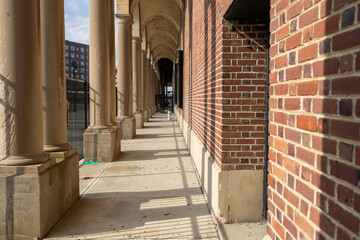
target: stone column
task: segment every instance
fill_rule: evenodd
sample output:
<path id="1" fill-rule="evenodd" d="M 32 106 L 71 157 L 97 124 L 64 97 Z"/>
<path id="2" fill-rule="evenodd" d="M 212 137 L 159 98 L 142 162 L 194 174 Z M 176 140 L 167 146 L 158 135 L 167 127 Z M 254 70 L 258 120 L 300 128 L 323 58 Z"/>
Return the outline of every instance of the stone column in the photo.
<path id="1" fill-rule="evenodd" d="M 42 101 L 41 47 L 39 22 L 40 22 L 39 2 L 35 0 L 23 1 L 16 0 L 12 1 L 6 1 L 2 0 L 0 11 L 0 54 L 1 58 L 0 69 L 0 151 L 0 165 L 25 165 L 43 163 L 49 159 L 43 152 L 43 136 Z"/>
<path id="2" fill-rule="evenodd" d="M 156 75 L 155 72 L 155 68 L 153 68 L 152 75 L 152 89 L 151 87 L 152 95 L 152 114 L 155 114 L 156 110 L 155 105 L 155 84 L 156 78 L 155 80 Z M 155 64 L 154 65 L 155 67 Z"/>
<path id="3" fill-rule="evenodd" d="M 116 82 L 115 65 L 116 67 L 115 52 L 115 17 L 114 0 L 106 0 L 110 2 L 108 3 L 109 13 L 108 12 L 109 19 L 109 39 L 110 37 L 109 46 L 109 65 L 110 87 L 110 122 L 115 133 L 115 151 L 116 149 L 115 155 L 118 156 L 121 151 L 121 130 L 117 122 L 116 117 Z"/>
<path id="4" fill-rule="evenodd" d="M 148 112 L 148 117 L 151 118 L 152 116 L 151 108 L 150 103 L 150 96 L 151 92 L 150 89 L 152 84 L 151 83 L 151 74 L 152 68 L 150 55 L 148 55 L 147 62 L 147 84 L 148 84 L 146 96 L 146 109 Z"/>
<path id="5" fill-rule="evenodd" d="M 140 57 L 141 51 L 141 38 L 139 37 L 133 37 L 132 40 L 132 46 L 133 78 L 133 109 L 136 122 L 136 128 L 139 129 L 143 128 L 143 116 L 141 112 L 141 99 L 140 95 L 141 89 L 141 55 Z"/>
<path id="6" fill-rule="evenodd" d="M 118 40 L 117 52 L 118 64 L 117 80 L 118 82 L 118 114 L 117 121 L 120 126 L 122 134 L 121 135 L 122 139 L 131 139 L 135 137 L 136 131 L 136 126 L 135 119 L 133 115 L 132 104 L 133 104 L 132 97 L 133 90 L 132 85 L 132 32 L 131 27 L 132 23 L 130 15 L 125 15 L 117 14 Z"/>
<path id="7" fill-rule="evenodd" d="M 65 66 L 65 42 L 64 19 L 64 3 L 60 0 L 49 1 L 41 0 L 41 19 L 42 57 L 43 97 L 43 111 L 44 133 L 44 150 L 47 152 L 62 152 L 70 150 L 70 146 L 67 142 L 67 108 L 66 89 Z"/>
<path id="8" fill-rule="evenodd" d="M 113 2 L 110 0 L 92 0 L 89 5 L 90 31 L 90 67 L 90 125 L 84 135 L 84 157 L 85 161 L 101 161 L 105 162 L 115 160 L 120 152 L 119 135 L 111 124 L 110 112 L 111 108 L 110 101 L 111 97 L 110 90 L 110 36 L 109 5 Z"/>
<path id="9" fill-rule="evenodd" d="M 146 49 L 142 49 L 141 52 L 141 64 L 142 82 L 142 87 L 143 85 L 142 92 L 142 102 L 143 110 L 144 122 L 148 122 L 149 118 L 148 112 L 146 106 L 147 91 L 148 87 L 147 80 L 147 53 Z"/>
<path id="10" fill-rule="evenodd" d="M 113 0 L 111 0 L 109 4 L 109 30 L 110 38 L 109 57 L 110 57 L 109 61 L 110 87 L 110 121 L 113 126 L 118 127 L 118 125 L 116 121 L 116 86 L 115 67 L 116 65 L 115 56 L 115 14 Z"/>
<path id="11" fill-rule="evenodd" d="M 45 52 L 50 43 L 55 50 L 55 55 L 44 60 L 50 60 L 49 66 L 54 74 L 58 74 L 57 69 L 62 67 L 64 62 L 60 53 L 64 48 L 64 41 L 54 41 L 55 36 L 46 36 L 41 45 L 42 29 L 48 31 L 49 24 L 58 29 L 57 36 L 63 36 L 63 6 L 60 1 L 52 1 L 46 4 L 43 0 L 12 1 L 0 0 L 0 54 L 1 58 L 0 71 L 0 180 L 2 191 L 0 191 L 0 201 L 3 207 L 0 208 L 0 235 L 12 239 L 20 236 L 43 237 L 76 200 L 79 194 L 78 181 L 78 158 L 73 158 L 72 162 L 62 159 L 49 159 L 48 155 L 44 154 L 44 136 L 46 140 L 53 139 L 57 149 L 68 149 L 66 142 L 66 127 L 63 134 L 53 129 L 44 135 L 43 122 L 42 61 L 42 46 Z M 64 84 L 64 75 L 60 74 L 51 79 L 46 86 L 53 89 L 59 84 Z M 63 109 L 58 109 L 59 113 L 52 109 L 44 109 L 62 118 L 58 122 L 65 123 L 62 114 L 66 115 Z M 60 94 L 53 97 L 66 102 L 62 95 L 65 86 L 59 89 Z M 44 13 L 54 10 L 58 11 L 45 26 L 43 21 L 49 18 L 52 12 Z M 50 107 L 52 103 L 47 103 L 45 107 Z M 55 62 L 59 68 L 54 67 Z"/>

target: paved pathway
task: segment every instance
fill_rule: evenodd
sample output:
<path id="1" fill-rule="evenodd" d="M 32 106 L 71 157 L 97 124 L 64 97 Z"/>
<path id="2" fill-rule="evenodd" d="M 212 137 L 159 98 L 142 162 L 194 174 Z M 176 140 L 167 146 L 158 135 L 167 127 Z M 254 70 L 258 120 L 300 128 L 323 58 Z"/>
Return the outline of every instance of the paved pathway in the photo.
<path id="1" fill-rule="evenodd" d="M 61 221 L 55 226 L 46 239 L 219 239 L 215 225 L 209 213 L 184 141 L 176 120 L 168 121 L 166 114 L 157 114 L 146 124 L 144 129 L 137 130 L 137 137 L 132 140 L 122 141 L 122 153 L 119 161 L 94 165 L 83 165 L 80 169 L 80 178 L 81 198 Z"/>

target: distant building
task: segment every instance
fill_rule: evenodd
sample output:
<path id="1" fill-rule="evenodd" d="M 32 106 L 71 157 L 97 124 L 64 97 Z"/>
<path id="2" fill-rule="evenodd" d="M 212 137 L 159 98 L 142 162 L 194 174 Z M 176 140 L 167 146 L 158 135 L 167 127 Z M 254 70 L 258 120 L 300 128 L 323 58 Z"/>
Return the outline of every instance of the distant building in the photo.
<path id="1" fill-rule="evenodd" d="M 66 40 L 65 42 L 65 46 L 66 68 L 66 76 L 67 78 L 71 78 L 85 80 L 89 81 L 89 45 L 79 43 Z"/>

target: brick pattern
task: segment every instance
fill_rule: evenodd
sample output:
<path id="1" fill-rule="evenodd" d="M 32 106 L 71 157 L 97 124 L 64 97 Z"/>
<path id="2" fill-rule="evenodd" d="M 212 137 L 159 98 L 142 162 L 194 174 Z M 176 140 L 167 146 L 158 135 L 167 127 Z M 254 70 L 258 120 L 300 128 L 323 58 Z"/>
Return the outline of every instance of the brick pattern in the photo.
<path id="1" fill-rule="evenodd" d="M 194 1 L 188 0 L 184 20 L 181 45 L 184 51 L 184 105 L 181 112 L 189 125 L 222 170 L 263 169 L 264 162 L 265 114 L 265 87 L 266 55 L 265 51 L 266 37 L 264 21 L 235 21 L 231 23 L 224 20 L 223 16 L 232 1 L 228 0 L 220 0 Z M 232 24 L 236 25 L 236 29 L 229 29 Z"/>
<path id="2" fill-rule="evenodd" d="M 360 92 L 360 1 L 342 0 L 271 0 L 270 25 L 270 83 L 269 142 L 268 233 L 274 239 L 359 239 L 360 233 Z"/>
<path id="3" fill-rule="evenodd" d="M 205 148 L 217 162 L 220 167 L 221 164 L 221 115 L 221 107 L 222 101 L 221 97 L 222 65 L 222 40 L 223 30 L 222 17 L 231 1 L 217 1 L 213 0 L 203 1 L 187 0 L 186 5 L 181 42 L 184 52 L 184 93 L 183 110 L 184 118 L 190 127 L 200 140 Z"/>
<path id="4" fill-rule="evenodd" d="M 233 20 L 231 23 L 224 20 L 222 66 L 222 84 L 220 88 L 222 93 L 221 118 L 222 129 L 221 136 L 221 157 L 222 169 L 226 170 L 259 169 L 263 169 L 264 157 L 265 119 L 266 49 L 266 28 L 264 20 Z"/>

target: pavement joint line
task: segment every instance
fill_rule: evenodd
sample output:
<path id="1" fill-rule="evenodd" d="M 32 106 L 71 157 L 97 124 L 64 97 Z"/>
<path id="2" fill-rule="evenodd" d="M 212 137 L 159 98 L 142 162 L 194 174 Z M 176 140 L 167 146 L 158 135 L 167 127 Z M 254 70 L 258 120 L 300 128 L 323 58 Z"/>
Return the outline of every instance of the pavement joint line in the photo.
<path id="1" fill-rule="evenodd" d="M 111 164 L 113 162 L 109 162 L 111 163 L 108 163 L 105 167 L 99 174 L 99 175 L 94 178 L 84 189 L 80 194 L 80 197 L 82 197 L 98 180 L 102 174 L 106 171 Z"/>

